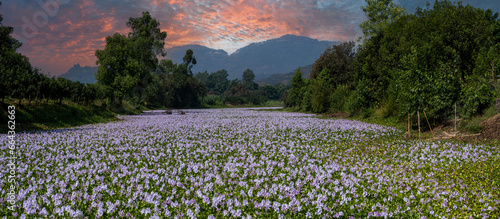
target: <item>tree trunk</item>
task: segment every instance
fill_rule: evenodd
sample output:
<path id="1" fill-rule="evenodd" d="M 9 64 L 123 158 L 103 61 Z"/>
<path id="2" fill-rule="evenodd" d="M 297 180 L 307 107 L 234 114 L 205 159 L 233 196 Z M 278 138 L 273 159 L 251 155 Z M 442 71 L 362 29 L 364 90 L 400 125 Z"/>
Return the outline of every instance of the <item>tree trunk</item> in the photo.
<path id="1" fill-rule="evenodd" d="M 420 140 L 420 120 L 419 111 L 417 111 L 418 123 L 419 137 Z"/>

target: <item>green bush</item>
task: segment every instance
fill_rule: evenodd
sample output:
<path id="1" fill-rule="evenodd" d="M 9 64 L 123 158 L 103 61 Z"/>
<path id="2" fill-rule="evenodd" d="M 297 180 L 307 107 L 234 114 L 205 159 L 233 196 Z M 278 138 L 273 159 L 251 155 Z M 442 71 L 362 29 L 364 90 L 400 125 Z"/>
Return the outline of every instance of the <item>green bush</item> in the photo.
<path id="1" fill-rule="evenodd" d="M 483 79 L 479 79 L 484 83 L 478 83 L 477 86 L 469 86 L 463 88 L 463 115 L 467 118 L 471 118 L 473 115 L 482 114 L 484 110 L 488 108 L 494 101 L 494 97 L 495 93 L 491 85 L 487 83 L 487 81 Z"/>
<path id="2" fill-rule="evenodd" d="M 284 107 L 284 103 L 283 101 L 273 100 L 269 100 L 264 103 L 262 105 L 266 107 Z"/>
<path id="3" fill-rule="evenodd" d="M 222 106 L 224 103 L 224 98 L 218 95 L 208 95 L 203 98 L 203 103 L 207 105 L 214 106 Z"/>
<path id="4" fill-rule="evenodd" d="M 347 110 L 347 103 L 353 92 L 345 85 L 339 85 L 330 96 L 330 103 L 331 101 L 330 107 L 330 111 L 335 112 L 346 112 Z"/>
<path id="5" fill-rule="evenodd" d="M 302 90 L 302 94 L 303 96 L 301 106 L 302 106 L 302 110 L 307 111 L 311 111 L 312 107 L 311 102 L 313 93 L 313 89 L 309 85 L 304 87 L 300 90 Z"/>
<path id="6" fill-rule="evenodd" d="M 347 111 L 353 114 L 359 113 L 361 109 L 362 110 L 369 109 L 371 105 L 372 102 L 374 102 L 373 94 L 369 88 L 373 85 L 372 84 L 369 80 L 365 79 L 359 81 L 356 89 L 350 96 L 347 101 L 346 106 Z"/>
<path id="7" fill-rule="evenodd" d="M 329 78 L 327 69 L 325 68 L 319 75 L 316 79 L 312 80 L 311 81 L 312 88 L 311 107 L 313 112 L 319 113 L 323 113 L 329 110 L 331 101 L 330 98 L 332 87 L 333 86 Z"/>

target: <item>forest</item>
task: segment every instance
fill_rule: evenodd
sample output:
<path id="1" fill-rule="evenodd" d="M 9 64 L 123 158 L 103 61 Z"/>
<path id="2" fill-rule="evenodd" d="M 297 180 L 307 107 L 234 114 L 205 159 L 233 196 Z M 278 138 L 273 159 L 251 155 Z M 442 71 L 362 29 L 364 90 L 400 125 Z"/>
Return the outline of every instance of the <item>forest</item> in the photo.
<path id="1" fill-rule="evenodd" d="M 358 43 L 348 42 L 330 47 L 315 62 L 309 79 L 303 79 L 299 68 L 292 79 L 292 87 L 287 96 L 285 105 L 295 110 L 310 111 L 318 113 L 328 113 L 341 112 L 368 116 L 377 113 L 384 117 L 394 117 L 404 121 L 410 116 L 423 113 L 433 125 L 442 123 L 453 117 L 456 109 L 461 118 L 469 118 L 480 115 L 493 106 L 495 98 L 500 97 L 499 89 L 500 39 L 500 24 L 498 13 L 448 1 L 435 1 L 432 6 L 428 3 L 425 9 L 417 8 L 415 13 L 408 13 L 405 8 L 395 4 L 390 0 L 367 0 L 367 6 L 362 8 L 368 19 L 360 25 L 364 35 Z"/>

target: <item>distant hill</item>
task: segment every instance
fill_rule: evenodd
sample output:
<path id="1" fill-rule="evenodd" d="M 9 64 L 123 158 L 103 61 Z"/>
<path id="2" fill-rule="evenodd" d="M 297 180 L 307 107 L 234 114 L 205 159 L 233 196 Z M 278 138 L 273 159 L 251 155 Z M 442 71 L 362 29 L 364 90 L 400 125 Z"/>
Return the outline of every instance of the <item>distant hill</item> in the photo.
<path id="1" fill-rule="evenodd" d="M 275 85 L 279 83 L 286 85 L 291 84 L 291 79 L 294 74 L 296 69 L 288 73 L 281 73 L 270 75 L 269 77 L 255 81 L 260 85 L 264 85 L 268 84 L 271 85 Z M 305 78 L 309 78 L 310 73 L 312 69 L 312 65 L 307 65 L 309 66 L 305 66 L 301 67 L 302 77 Z"/>
<path id="2" fill-rule="evenodd" d="M 275 78 L 270 80 L 278 80 L 285 81 L 292 77 L 289 73 L 274 75 L 275 73 L 293 72 L 299 67 L 309 65 L 315 61 L 325 50 L 328 47 L 338 43 L 330 41 L 321 41 L 307 37 L 291 35 L 284 35 L 282 37 L 252 44 L 239 49 L 229 56 L 224 50 L 217 50 L 199 45 L 187 45 L 175 47 L 167 49 L 167 59 L 171 59 L 175 63 L 181 63 L 187 49 L 193 49 L 197 63 L 192 69 L 195 74 L 203 71 L 214 72 L 221 69 L 226 69 L 229 74 L 229 79 L 242 78 L 242 74 L 248 67 L 256 74 L 255 80 L 270 78 Z M 76 64 L 67 72 L 59 76 L 67 79 L 84 83 L 96 83 L 95 75 L 98 67 L 83 66 Z M 306 75 L 305 71 L 302 72 Z"/>
<path id="3" fill-rule="evenodd" d="M 185 45 L 171 48 L 167 49 L 167 54 L 166 58 L 171 60 L 175 63 L 182 63 L 186 50 L 190 49 L 194 51 L 194 55 L 198 63 L 192 69 L 195 74 L 206 70 L 209 72 L 214 72 L 221 69 L 222 64 L 227 61 L 229 56 L 224 50 L 217 50 L 209 48 L 204 46 L 194 44 L 192 45 Z"/>
<path id="4" fill-rule="evenodd" d="M 202 71 L 214 72 L 221 69 L 226 69 L 229 74 L 229 79 L 240 78 L 245 69 L 250 68 L 256 74 L 256 80 L 263 79 L 277 73 L 290 72 L 301 66 L 311 65 L 325 50 L 328 47 L 338 43 L 330 41 L 321 41 L 307 37 L 291 35 L 284 35 L 282 37 L 252 44 L 239 49 L 231 55 L 222 50 L 216 50 L 206 47 L 198 45 L 190 45 L 175 47 L 167 49 L 167 58 L 172 60 L 176 63 L 181 63 L 186 50 L 192 49 L 198 62 L 192 69 L 195 74 Z"/>
<path id="5" fill-rule="evenodd" d="M 65 73 L 59 76 L 60 77 L 68 79 L 74 81 L 78 81 L 84 83 L 96 83 L 97 81 L 95 77 L 95 73 L 97 72 L 97 68 L 95 65 L 94 67 L 88 66 L 81 67 L 78 63 L 70 69 Z"/>

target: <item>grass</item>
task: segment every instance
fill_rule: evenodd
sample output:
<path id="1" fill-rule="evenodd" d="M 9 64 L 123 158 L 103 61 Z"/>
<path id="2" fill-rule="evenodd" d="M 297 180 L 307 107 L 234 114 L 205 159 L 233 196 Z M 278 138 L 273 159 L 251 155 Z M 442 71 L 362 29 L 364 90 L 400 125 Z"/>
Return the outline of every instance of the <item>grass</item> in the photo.
<path id="1" fill-rule="evenodd" d="M 492 106 L 484 111 L 483 115 L 465 119 L 461 120 L 458 127 L 458 130 L 473 133 L 478 133 L 482 131 L 481 123 L 492 117 L 496 115 L 497 113 L 494 108 L 495 107 L 493 104 Z"/>
<path id="2" fill-rule="evenodd" d="M 49 102 L 48 104 L 40 104 L 32 105 L 23 101 L 19 106 L 17 100 L 7 100 L 2 106 L 2 113 L 0 119 L 0 123 L 5 125 L 0 125 L 0 133 L 5 133 L 8 131 L 7 126 L 8 120 L 7 115 L 7 107 L 13 105 L 16 107 L 15 120 L 15 129 L 17 132 L 35 130 L 45 130 L 59 128 L 66 128 L 88 124 L 103 123 L 117 120 L 116 114 L 107 109 L 99 103 L 90 104 L 87 106 L 82 105 L 71 102 L 63 101 L 61 104 Z"/>

